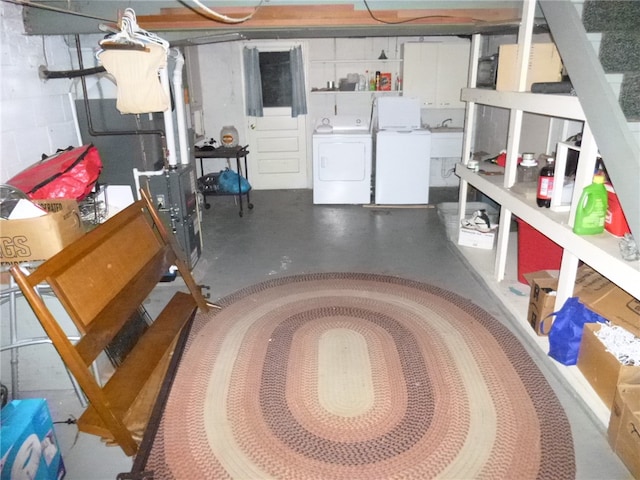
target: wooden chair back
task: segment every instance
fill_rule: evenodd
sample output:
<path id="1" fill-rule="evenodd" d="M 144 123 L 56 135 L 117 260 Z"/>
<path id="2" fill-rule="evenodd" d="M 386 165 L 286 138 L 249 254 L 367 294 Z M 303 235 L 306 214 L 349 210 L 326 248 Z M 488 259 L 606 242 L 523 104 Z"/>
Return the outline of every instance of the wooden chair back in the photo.
<path id="1" fill-rule="evenodd" d="M 181 251 L 154 209 L 147 194 L 144 197 L 65 248 L 28 275 L 15 265 L 11 271 L 23 293 L 58 352 L 89 400 L 90 405 L 78 422 L 79 430 L 102 436 L 107 441 L 119 444 L 128 455 L 135 454 L 163 379 L 176 339 L 197 309 L 207 311 L 209 307 L 181 257 Z M 189 291 L 176 293 L 159 316 L 152 323 L 104 386 L 93 376 L 91 366 L 174 264 L 177 268 Z M 35 288 L 42 283 L 48 284 L 80 332 L 80 341 L 72 343 Z"/>

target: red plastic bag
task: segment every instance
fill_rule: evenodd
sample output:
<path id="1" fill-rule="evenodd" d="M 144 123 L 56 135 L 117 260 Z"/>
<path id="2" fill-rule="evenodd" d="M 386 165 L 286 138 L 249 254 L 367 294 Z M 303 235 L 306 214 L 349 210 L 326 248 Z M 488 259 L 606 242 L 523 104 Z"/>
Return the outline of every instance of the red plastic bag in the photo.
<path id="1" fill-rule="evenodd" d="M 79 201 L 84 199 L 92 190 L 102 170 L 102 164 L 98 150 L 93 144 L 77 147 L 69 147 L 49 157 L 43 157 L 41 161 L 22 171 L 7 182 L 25 193 L 30 199 L 67 198 Z"/>

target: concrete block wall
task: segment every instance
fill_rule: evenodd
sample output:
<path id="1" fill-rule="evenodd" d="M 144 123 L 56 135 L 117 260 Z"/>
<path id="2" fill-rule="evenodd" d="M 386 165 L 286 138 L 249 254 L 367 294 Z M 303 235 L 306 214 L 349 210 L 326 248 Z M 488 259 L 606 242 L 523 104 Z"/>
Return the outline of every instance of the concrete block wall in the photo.
<path id="1" fill-rule="evenodd" d="M 67 70 L 72 68 L 69 49 L 64 36 L 25 36 L 22 18 L 22 6 L 0 1 L 0 183 L 4 183 L 23 169 L 40 160 L 42 153 L 50 155 L 58 149 L 79 144 L 78 136 L 69 94 L 72 81 L 67 79 L 42 80 L 38 73 L 40 66 L 45 65 L 51 70 Z"/>
<path id="2" fill-rule="evenodd" d="M 4 183 L 17 173 L 38 161 L 43 153 L 48 155 L 54 153 L 57 149 L 79 144 L 78 136 L 69 94 L 72 81 L 67 79 L 41 80 L 38 73 L 40 65 L 47 65 L 50 70 L 67 70 L 72 68 L 66 37 L 57 36 L 25 36 L 22 19 L 22 7 L 5 2 L 0 2 L 0 183 Z M 13 358 L 10 350 L 4 350 L 0 356 L 0 380 L 12 390 L 11 366 L 15 363 L 18 373 L 18 392 L 11 392 L 23 397 L 31 390 L 70 389 L 71 384 L 60 357 L 49 343 L 21 348 Z M 18 321 L 18 340 L 44 337 L 44 332 L 24 299 L 20 297 L 16 301 L 16 313 Z M 9 323 L 11 314 L 6 283 L 2 288 L 4 297 L 0 307 L 0 337 L 2 347 L 11 342 Z M 69 319 L 67 326 L 70 332 L 74 331 Z"/>

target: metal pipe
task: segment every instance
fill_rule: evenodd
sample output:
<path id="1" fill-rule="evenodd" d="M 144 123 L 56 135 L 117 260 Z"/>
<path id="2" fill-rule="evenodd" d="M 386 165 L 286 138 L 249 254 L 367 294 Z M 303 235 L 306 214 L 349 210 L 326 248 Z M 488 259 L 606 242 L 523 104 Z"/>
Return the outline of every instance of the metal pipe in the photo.
<path id="1" fill-rule="evenodd" d="M 183 69 L 185 61 L 184 57 L 177 48 L 173 48 L 170 52 L 176 59 L 176 64 L 173 73 L 173 89 L 175 100 L 176 118 L 178 130 L 178 136 L 180 156 L 180 164 L 185 165 L 190 164 L 189 151 L 189 147 L 187 135 L 184 94 L 183 91 Z"/>
<path id="2" fill-rule="evenodd" d="M 166 145 L 166 155 L 167 163 L 169 168 L 175 168 L 177 164 L 176 153 L 176 146 L 173 114 L 170 108 L 167 108 L 163 113 L 165 131 Z M 170 90 L 168 72 L 168 65 L 160 70 L 160 75 L 161 83 L 167 95 L 171 95 Z"/>
<path id="3" fill-rule="evenodd" d="M 88 75 L 92 75 L 106 72 L 106 69 L 102 66 L 76 70 L 56 71 L 51 71 L 47 69 L 44 65 L 39 67 L 39 74 L 40 78 L 46 80 L 50 79 L 69 78 L 73 78 L 80 77 Z"/>

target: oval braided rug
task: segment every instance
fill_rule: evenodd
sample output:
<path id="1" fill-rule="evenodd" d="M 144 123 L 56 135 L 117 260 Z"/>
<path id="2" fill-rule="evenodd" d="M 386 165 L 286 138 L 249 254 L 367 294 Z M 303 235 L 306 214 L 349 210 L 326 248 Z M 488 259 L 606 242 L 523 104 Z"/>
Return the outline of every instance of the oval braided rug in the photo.
<path id="1" fill-rule="evenodd" d="M 349 479 L 426 478 L 475 479 L 576 478 L 570 425 L 552 389 L 516 337 L 488 313 L 456 294 L 425 284 L 388 276 L 337 273 L 303 275 L 274 279 L 242 290 L 218 302 L 224 309 L 196 318 L 146 465 L 156 479 Z"/>

